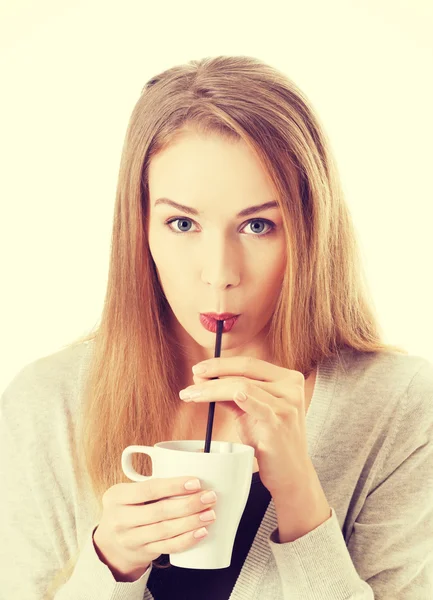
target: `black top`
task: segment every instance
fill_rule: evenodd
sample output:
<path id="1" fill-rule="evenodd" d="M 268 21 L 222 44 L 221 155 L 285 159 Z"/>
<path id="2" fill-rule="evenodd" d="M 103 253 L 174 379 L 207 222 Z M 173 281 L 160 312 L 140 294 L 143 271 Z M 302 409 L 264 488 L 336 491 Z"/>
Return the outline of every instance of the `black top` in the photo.
<path id="1" fill-rule="evenodd" d="M 155 600 L 204 600 L 228 600 L 271 499 L 270 493 L 261 481 L 259 472 L 254 472 L 252 476 L 252 483 L 248 499 L 240 521 L 234 543 L 231 563 L 229 567 L 222 569 L 190 569 L 177 567 L 172 565 L 163 569 L 153 567 L 147 585 Z M 168 564 L 169 555 L 162 555 L 158 561 L 162 564 Z"/>

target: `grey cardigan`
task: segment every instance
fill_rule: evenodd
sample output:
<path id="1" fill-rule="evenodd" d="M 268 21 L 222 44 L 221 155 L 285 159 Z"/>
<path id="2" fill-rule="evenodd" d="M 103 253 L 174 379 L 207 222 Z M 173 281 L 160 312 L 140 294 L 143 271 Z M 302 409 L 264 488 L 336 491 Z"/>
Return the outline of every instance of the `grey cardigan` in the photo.
<path id="1" fill-rule="evenodd" d="M 429 600 L 433 597 L 433 365 L 423 357 L 393 353 L 373 354 L 345 351 L 319 365 L 315 389 L 306 418 L 309 453 L 332 510 L 331 518 L 314 530 L 293 542 L 280 544 L 275 541 L 277 522 L 273 500 L 269 505 L 230 597 L 235 600 Z M 32 362 L 21 369 L 3 392 L 0 402 L 0 549 L 1 580 L 0 598 L 6 600 L 41 600 L 49 583 L 71 556 L 80 553 L 71 578 L 56 592 L 55 600 L 149 600 L 153 598 L 146 586 L 152 567 L 136 582 L 116 582 L 107 566 L 100 561 L 93 546 L 92 535 L 98 523 L 93 496 L 79 497 L 71 459 L 71 449 L 81 397 L 80 392 L 88 369 L 92 342 L 61 350 Z"/>

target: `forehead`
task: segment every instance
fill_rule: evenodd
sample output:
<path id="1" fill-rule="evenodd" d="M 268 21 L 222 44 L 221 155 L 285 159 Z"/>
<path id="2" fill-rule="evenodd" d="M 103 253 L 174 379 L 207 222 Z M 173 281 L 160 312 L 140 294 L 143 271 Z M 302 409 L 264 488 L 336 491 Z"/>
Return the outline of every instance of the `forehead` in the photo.
<path id="1" fill-rule="evenodd" d="M 149 177 L 149 187 L 151 195 L 156 198 L 163 196 L 187 203 L 197 195 L 197 201 L 204 192 L 211 194 L 213 189 L 216 199 L 222 195 L 245 196 L 245 202 L 252 198 L 264 201 L 275 195 L 272 181 L 255 154 L 243 140 L 228 140 L 216 134 L 206 135 L 194 132 L 186 132 L 150 160 L 148 173 Z M 184 192 L 188 197 L 183 196 Z"/>

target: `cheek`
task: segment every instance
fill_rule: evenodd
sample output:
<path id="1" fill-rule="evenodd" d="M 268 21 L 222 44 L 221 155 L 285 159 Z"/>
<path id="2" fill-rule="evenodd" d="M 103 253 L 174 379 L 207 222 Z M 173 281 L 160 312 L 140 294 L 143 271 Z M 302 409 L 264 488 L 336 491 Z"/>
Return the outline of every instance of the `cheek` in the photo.
<path id="1" fill-rule="evenodd" d="M 173 253 L 164 241 L 162 236 L 158 232 L 152 233 L 151 230 L 149 238 L 149 250 L 156 267 L 161 276 L 174 270 L 173 262 Z"/>
<path id="2" fill-rule="evenodd" d="M 185 278 L 180 267 L 163 253 L 162 255 L 157 257 L 157 261 L 155 261 L 161 284 L 165 290 L 182 289 L 182 282 Z"/>
<path id="3" fill-rule="evenodd" d="M 286 265 L 286 259 L 282 251 L 280 252 L 277 250 L 264 256 L 263 253 L 259 260 L 255 260 L 253 268 L 259 279 L 264 283 L 266 287 L 277 285 L 281 283 L 284 277 Z"/>
<path id="4" fill-rule="evenodd" d="M 172 284 L 172 273 L 174 273 L 173 265 L 166 247 L 163 244 L 157 234 L 152 235 L 152 231 L 150 231 L 149 240 L 149 250 L 152 261 L 153 260 L 161 287 L 166 291 Z"/>
<path id="5" fill-rule="evenodd" d="M 167 244 L 162 244 L 159 242 L 152 247 L 152 255 L 158 275 L 159 281 L 164 293 L 171 304 L 176 304 L 187 296 L 188 290 L 192 288 L 188 283 L 188 270 L 183 266 L 187 263 L 178 252 L 174 253 L 168 249 Z"/>
<path id="6" fill-rule="evenodd" d="M 260 282 L 260 285 L 257 285 L 255 297 L 258 302 L 267 305 L 273 305 L 279 296 L 284 278 L 286 263 L 285 259 L 275 259 L 263 262 L 263 260 L 256 264 L 255 269 L 255 276 L 256 282 Z"/>

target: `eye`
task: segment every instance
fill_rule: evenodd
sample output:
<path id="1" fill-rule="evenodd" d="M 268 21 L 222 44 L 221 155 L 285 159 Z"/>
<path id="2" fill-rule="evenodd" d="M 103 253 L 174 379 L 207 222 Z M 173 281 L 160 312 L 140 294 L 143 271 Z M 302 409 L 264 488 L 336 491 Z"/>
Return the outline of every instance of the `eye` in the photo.
<path id="1" fill-rule="evenodd" d="M 276 226 L 273 222 L 266 219 L 251 219 L 242 227 L 246 227 L 247 225 L 254 224 L 254 228 L 257 223 L 264 224 L 268 226 L 268 230 L 264 233 L 263 233 L 255 228 L 253 231 L 257 234 L 252 236 L 254 237 L 261 238 L 267 236 L 275 230 Z M 182 230 L 174 230 L 171 226 L 171 224 L 177 221 L 183 226 L 187 226 L 189 222 L 194 222 L 193 220 L 185 217 L 176 217 L 178 218 L 173 218 L 165 222 L 165 223 L 173 233 L 177 234 L 188 233 L 194 233 L 194 232 Z"/>

